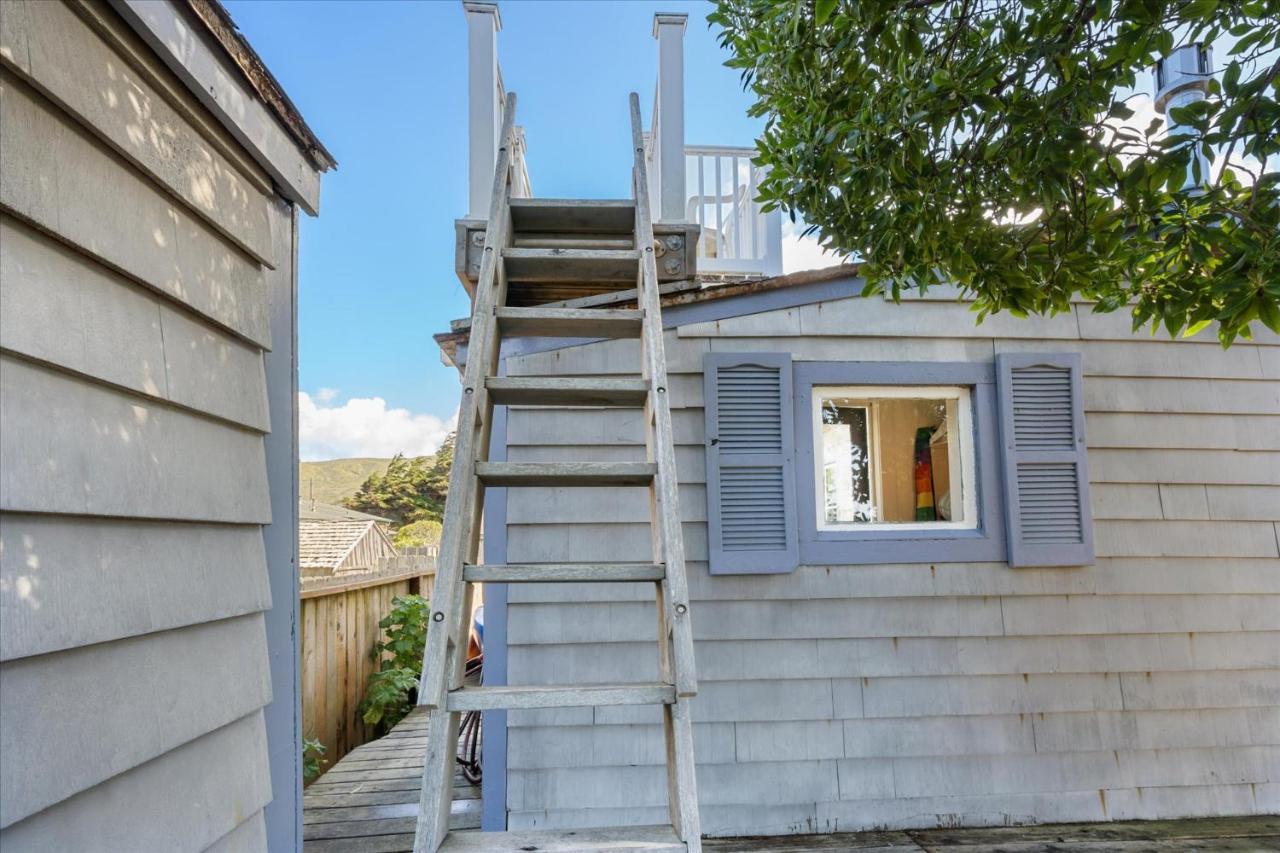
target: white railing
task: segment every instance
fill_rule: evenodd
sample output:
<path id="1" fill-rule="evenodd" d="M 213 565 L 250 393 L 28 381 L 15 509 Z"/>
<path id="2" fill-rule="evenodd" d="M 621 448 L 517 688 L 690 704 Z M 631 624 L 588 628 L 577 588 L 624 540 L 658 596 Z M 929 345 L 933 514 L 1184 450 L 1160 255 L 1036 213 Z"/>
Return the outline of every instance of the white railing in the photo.
<path id="1" fill-rule="evenodd" d="M 685 221 L 696 223 L 701 228 L 697 251 L 699 271 L 719 273 L 781 275 L 781 217 L 777 210 L 765 214 L 757 200 L 758 186 L 765 171 L 751 162 L 756 153 L 753 147 L 685 146 L 686 202 L 683 213 Z"/>
<path id="2" fill-rule="evenodd" d="M 762 171 L 750 162 L 756 151 L 752 148 L 684 145 L 684 87 L 683 44 L 686 16 L 677 14 L 657 14 L 654 19 L 653 34 L 658 43 L 658 75 L 650 131 L 645 140 L 649 165 L 651 206 L 659 223 L 693 222 L 702 227 L 697 249 L 698 271 L 735 275 L 781 275 L 781 218 L 777 212 L 764 214 L 755 200 Z"/>

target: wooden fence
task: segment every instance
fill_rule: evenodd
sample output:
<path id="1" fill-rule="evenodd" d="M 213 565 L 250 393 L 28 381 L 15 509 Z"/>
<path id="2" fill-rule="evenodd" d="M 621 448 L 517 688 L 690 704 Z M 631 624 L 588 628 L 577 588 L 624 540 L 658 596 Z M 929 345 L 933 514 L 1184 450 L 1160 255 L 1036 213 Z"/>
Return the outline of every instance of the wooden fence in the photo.
<path id="1" fill-rule="evenodd" d="M 303 737 L 318 739 L 326 748 L 324 769 L 331 767 L 346 754 L 373 737 L 372 727 L 364 724 L 356 710 L 364 695 L 368 677 L 379 665 L 371 656 L 375 643 L 382 637 L 378 622 L 391 611 L 394 597 L 413 593 L 430 596 L 436 563 L 435 548 L 417 548 L 404 550 L 398 557 L 381 560 L 376 571 L 304 580 L 301 592 L 301 657 Z"/>

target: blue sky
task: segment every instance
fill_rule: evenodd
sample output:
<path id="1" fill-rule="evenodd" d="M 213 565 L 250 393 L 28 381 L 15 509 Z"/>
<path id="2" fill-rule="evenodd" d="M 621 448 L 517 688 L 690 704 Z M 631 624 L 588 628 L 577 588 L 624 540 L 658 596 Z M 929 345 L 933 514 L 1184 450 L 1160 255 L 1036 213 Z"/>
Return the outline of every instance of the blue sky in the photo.
<path id="1" fill-rule="evenodd" d="M 303 220 L 300 253 L 300 374 L 303 459 L 427 451 L 442 437 L 460 399 L 457 373 L 442 364 L 431 334 L 448 329 L 449 320 L 469 314 L 468 300 L 453 272 L 453 220 L 466 212 L 466 27 L 461 2 L 304 2 L 300 0 L 227 0 L 233 17 L 340 165 L 323 179 L 320 217 Z M 530 174 L 536 195 L 551 197 L 619 197 L 629 195 L 630 146 L 627 94 L 639 91 L 647 121 L 656 75 L 656 45 L 651 32 L 654 12 L 681 11 L 690 15 L 686 36 L 686 138 L 690 144 L 750 145 L 761 124 L 745 115 L 750 101 L 705 22 L 710 2 L 508 0 L 501 4 L 500 60 L 505 86 L 519 95 L 518 122 L 526 128 Z"/>

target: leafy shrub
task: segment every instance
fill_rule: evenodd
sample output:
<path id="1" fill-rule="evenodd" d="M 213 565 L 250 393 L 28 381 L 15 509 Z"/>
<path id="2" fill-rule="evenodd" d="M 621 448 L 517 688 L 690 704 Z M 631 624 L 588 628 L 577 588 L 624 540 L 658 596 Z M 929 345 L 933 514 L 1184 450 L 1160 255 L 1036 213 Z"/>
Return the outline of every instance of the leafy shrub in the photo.
<path id="1" fill-rule="evenodd" d="M 439 544 L 443 525 L 439 521 L 431 519 L 424 519 L 404 525 L 395 532 L 393 543 L 399 549 Z"/>
<path id="2" fill-rule="evenodd" d="M 415 703 L 428 622 L 429 601 L 418 594 L 394 597 L 392 611 L 378 623 L 387 638 L 375 644 L 370 654 L 372 659 L 382 661 L 379 670 L 370 675 L 364 697 L 357 710 L 366 724 L 374 726 L 379 735 L 386 733 L 406 716 Z"/>
<path id="3" fill-rule="evenodd" d="M 305 781 L 311 781 L 319 776 L 323 765 L 328 763 L 323 757 L 327 750 L 323 743 L 314 738 L 304 738 L 302 752 L 303 776 Z"/>

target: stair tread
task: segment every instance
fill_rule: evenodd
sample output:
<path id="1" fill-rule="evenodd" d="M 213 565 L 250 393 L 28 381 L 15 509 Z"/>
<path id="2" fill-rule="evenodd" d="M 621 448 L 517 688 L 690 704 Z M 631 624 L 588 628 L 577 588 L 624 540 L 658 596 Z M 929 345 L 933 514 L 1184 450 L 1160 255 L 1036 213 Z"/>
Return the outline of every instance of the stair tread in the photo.
<path id="1" fill-rule="evenodd" d="M 634 201 L 630 199 L 564 199 L 534 198 L 530 199 L 512 199 L 510 205 L 513 228 L 516 232 L 566 233 L 571 232 L 630 234 L 634 231 L 635 214 Z"/>
<path id="2" fill-rule="evenodd" d="M 581 462 L 515 463 L 509 462 L 476 462 L 477 476 L 488 486 L 629 486 L 643 486 L 651 483 L 656 473 L 656 464 L 646 462 L 623 462 L 615 463 Z"/>
<path id="3" fill-rule="evenodd" d="M 505 271 L 509 281 L 534 282 L 560 282 L 579 281 L 602 282 L 634 282 L 638 272 L 640 253 L 635 249 L 522 248 L 510 247 L 503 250 Z"/>
<path id="4" fill-rule="evenodd" d="M 523 307 L 499 307 L 496 312 L 499 326 L 504 336 L 551 337 L 620 338 L 640 337 L 643 326 L 643 311 L 636 309 L 588 309 Z"/>
<path id="5" fill-rule="evenodd" d="M 440 853 L 479 853 L 484 850 L 502 853 L 535 850 L 539 853 L 585 853 L 590 850 L 605 853 L 673 853 L 687 850 L 686 844 L 680 840 L 671 825 L 649 826 L 605 827 L 558 830 L 519 830 L 504 832 L 456 831 L 450 833 L 439 849 Z"/>
<path id="6" fill-rule="evenodd" d="M 469 582 L 516 583 L 548 582 L 633 582 L 662 580 L 665 575 L 665 565 L 649 563 L 559 563 L 555 564 L 504 564 L 468 565 L 464 567 L 464 579 Z"/>
<path id="7" fill-rule="evenodd" d="M 670 704 L 675 701 L 675 689 L 673 685 L 660 682 L 640 683 L 516 686 L 465 687 L 449 692 L 447 703 L 449 711 L 637 705 Z"/>
<path id="8" fill-rule="evenodd" d="M 500 405 L 618 406 L 643 406 L 648 394 L 648 383 L 642 379 L 547 377 L 488 377 L 485 383 L 493 403 Z"/>

